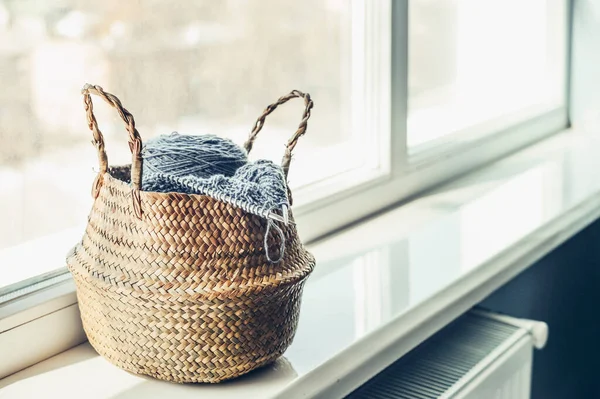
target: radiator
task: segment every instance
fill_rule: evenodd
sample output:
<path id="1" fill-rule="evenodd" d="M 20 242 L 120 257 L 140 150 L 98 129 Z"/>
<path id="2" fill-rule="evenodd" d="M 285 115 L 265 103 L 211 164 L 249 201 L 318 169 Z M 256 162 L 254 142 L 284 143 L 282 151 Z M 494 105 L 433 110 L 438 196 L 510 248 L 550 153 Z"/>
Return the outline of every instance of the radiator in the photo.
<path id="1" fill-rule="evenodd" d="M 540 349 L 545 345 L 548 332 L 546 323 L 508 317 L 478 310 L 474 310 L 461 317 L 400 359 L 351 394 L 346 398 L 357 399 L 430 399 L 436 398 L 453 399 L 530 399 L 530 394 L 533 347 Z"/>

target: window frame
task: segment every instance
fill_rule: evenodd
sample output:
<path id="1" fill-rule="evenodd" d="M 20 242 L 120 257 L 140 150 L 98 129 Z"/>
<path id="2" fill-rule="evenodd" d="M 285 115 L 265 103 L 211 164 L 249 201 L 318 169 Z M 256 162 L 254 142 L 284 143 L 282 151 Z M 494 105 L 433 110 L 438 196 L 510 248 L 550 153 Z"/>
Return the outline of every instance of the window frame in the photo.
<path id="1" fill-rule="evenodd" d="M 567 98 L 563 105 L 530 119 L 489 135 L 479 136 L 458 145 L 443 144 L 410 157 L 407 146 L 408 80 L 409 0 L 350 0 L 354 11 L 364 11 L 363 32 L 364 47 L 359 55 L 364 61 L 364 128 L 377 133 L 378 167 L 360 171 L 352 170 L 294 192 L 294 214 L 302 238 L 307 242 L 312 242 L 373 215 L 410 200 L 427 190 L 475 169 L 479 168 L 569 127 L 569 84 L 571 69 L 567 66 L 565 83 Z M 21 330 L 24 337 L 31 337 L 32 322 L 54 314 L 62 318 L 59 329 L 71 331 L 67 339 L 45 343 L 45 349 L 35 348 L 44 355 L 62 352 L 84 338 L 81 326 L 73 317 L 73 307 L 77 301 L 74 285 L 65 268 L 53 283 L 23 286 L 20 294 L 3 303 L 0 294 L 0 347 L 10 331 Z M 569 66 L 571 62 L 571 11 L 573 0 L 564 0 L 567 20 L 566 52 L 565 63 Z M 15 351 L 28 351 L 27 339 L 12 344 Z"/>
<path id="2" fill-rule="evenodd" d="M 452 138 L 437 140 L 432 148 L 412 154 L 407 146 L 408 91 L 409 0 L 367 2 L 365 15 L 371 29 L 365 29 L 365 43 L 372 43 L 375 53 L 365 53 L 365 57 L 372 57 L 366 75 L 387 76 L 390 80 L 371 81 L 369 87 L 377 89 L 366 96 L 366 103 L 389 108 L 390 113 L 368 114 L 371 122 L 364 128 L 378 131 L 382 140 L 387 140 L 387 146 L 382 146 L 381 155 L 384 165 L 378 172 L 346 186 L 334 181 L 326 181 L 314 186 L 320 190 L 328 183 L 330 191 L 323 197 L 296 195 L 297 201 L 294 211 L 301 235 L 306 241 L 313 241 L 374 214 L 411 199 L 429 189 L 490 163 L 569 127 L 569 111 L 568 106 L 571 27 L 571 0 L 561 0 L 565 9 L 565 50 L 564 103 L 555 107 L 546 107 L 544 112 L 501 129 L 480 134 L 474 134 L 457 144 L 452 142 Z"/>

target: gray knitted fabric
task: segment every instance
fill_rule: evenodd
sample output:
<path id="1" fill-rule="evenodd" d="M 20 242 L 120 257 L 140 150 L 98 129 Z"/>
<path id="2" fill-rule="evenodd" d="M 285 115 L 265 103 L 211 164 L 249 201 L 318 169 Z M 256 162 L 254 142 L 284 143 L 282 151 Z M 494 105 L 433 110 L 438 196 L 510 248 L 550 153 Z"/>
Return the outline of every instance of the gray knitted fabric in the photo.
<path id="1" fill-rule="evenodd" d="M 282 168 L 270 161 L 264 160 L 249 162 L 245 151 L 230 140 L 211 135 L 195 136 L 173 133 L 169 135 L 162 135 L 145 143 L 142 152 L 143 161 L 142 180 L 143 191 L 168 192 L 175 192 L 207 195 L 240 208 L 248 212 L 269 219 L 265 236 L 265 247 L 269 261 L 278 262 L 283 254 L 284 242 L 283 231 L 271 220 L 275 210 L 281 210 L 280 214 L 287 220 L 287 210 L 289 206 L 286 181 Z M 266 239 L 271 228 L 275 229 L 281 239 L 280 258 L 274 261 L 270 259 Z"/>
<path id="2" fill-rule="evenodd" d="M 176 192 L 207 195 L 243 209 L 248 212 L 267 218 L 272 211 L 289 205 L 286 183 L 282 168 L 270 161 L 264 160 L 249 162 L 245 151 L 230 140 L 211 135 L 199 136 L 191 136 L 172 133 L 146 142 L 142 152 L 143 162 L 142 189 L 146 191 L 167 192 Z"/>

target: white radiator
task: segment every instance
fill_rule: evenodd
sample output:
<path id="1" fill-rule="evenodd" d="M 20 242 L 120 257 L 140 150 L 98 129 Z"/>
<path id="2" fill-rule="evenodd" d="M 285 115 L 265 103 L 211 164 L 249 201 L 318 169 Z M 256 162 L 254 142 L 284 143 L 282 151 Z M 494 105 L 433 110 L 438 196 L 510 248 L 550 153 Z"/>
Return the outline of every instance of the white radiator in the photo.
<path id="1" fill-rule="evenodd" d="M 541 349 L 546 343 L 548 332 L 546 323 L 507 317 L 477 310 L 473 310 L 460 318 L 439 332 L 348 396 L 352 399 L 432 399 L 436 398 L 453 399 L 530 399 L 530 394 L 533 348 Z"/>

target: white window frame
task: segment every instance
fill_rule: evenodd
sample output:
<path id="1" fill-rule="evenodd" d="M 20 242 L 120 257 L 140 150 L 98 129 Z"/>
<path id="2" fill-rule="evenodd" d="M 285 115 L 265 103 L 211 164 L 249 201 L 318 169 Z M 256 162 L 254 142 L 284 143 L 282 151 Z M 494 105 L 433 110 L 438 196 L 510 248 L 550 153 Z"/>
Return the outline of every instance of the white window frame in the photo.
<path id="1" fill-rule="evenodd" d="M 362 60 L 369 60 L 364 66 L 366 93 L 365 129 L 378 132 L 382 144 L 380 148 L 380 168 L 370 174 L 357 175 L 354 171 L 320 182 L 305 190 L 295 193 L 296 205 L 294 212 L 302 237 L 309 242 L 415 196 L 446 181 L 490 163 L 564 129 L 569 125 L 568 110 L 566 102 L 559 106 L 547 108 L 541 113 L 498 130 L 492 130 L 486 134 L 461 133 L 460 144 L 453 142 L 454 137 L 438 139 L 432 148 L 415 154 L 410 154 L 407 144 L 408 91 L 408 45 L 409 41 L 408 0 L 388 0 L 374 1 L 354 0 L 353 9 L 364 7 L 365 23 L 364 33 L 365 51 Z M 570 1 L 564 1 L 566 26 L 570 30 Z M 568 93 L 568 79 L 564 78 L 565 93 Z M 569 57 L 565 57 L 566 70 L 568 75 Z M 319 197 L 316 192 L 327 193 Z M 570 39 L 567 31 L 567 44 Z"/>
<path id="2" fill-rule="evenodd" d="M 351 0 L 354 19 L 352 33 L 361 46 L 353 46 L 353 76 L 354 88 L 352 110 L 354 116 L 359 115 L 358 128 L 378 133 L 375 146 L 378 157 L 377 166 L 368 170 L 346 172 L 294 192 L 294 215 L 303 240 L 310 242 L 412 198 L 426 190 L 493 161 L 566 128 L 569 124 L 569 111 L 566 104 L 492 134 L 463 141 L 458 145 L 443 141 L 430 150 L 410 156 L 406 144 L 407 132 L 408 78 L 408 0 Z M 0 369 L 0 378 L 27 365 L 69 348 L 85 339 L 78 317 L 74 284 L 66 272 L 51 276 L 55 279 L 51 285 L 43 283 L 26 287 L 11 300 L 2 305 L 0 294 L 0 348 L 9 347 L 18 353 L 21 360 L 5 363 L 5 367 Z M 56 338 L 31 345 L 31 334 L 44 334 L 39 327 L 51 325 L 63 332 Z M 568 55 L 564 63 L 571 61 Z M 364 19 L 356 17 L 364 14 Z"/>

